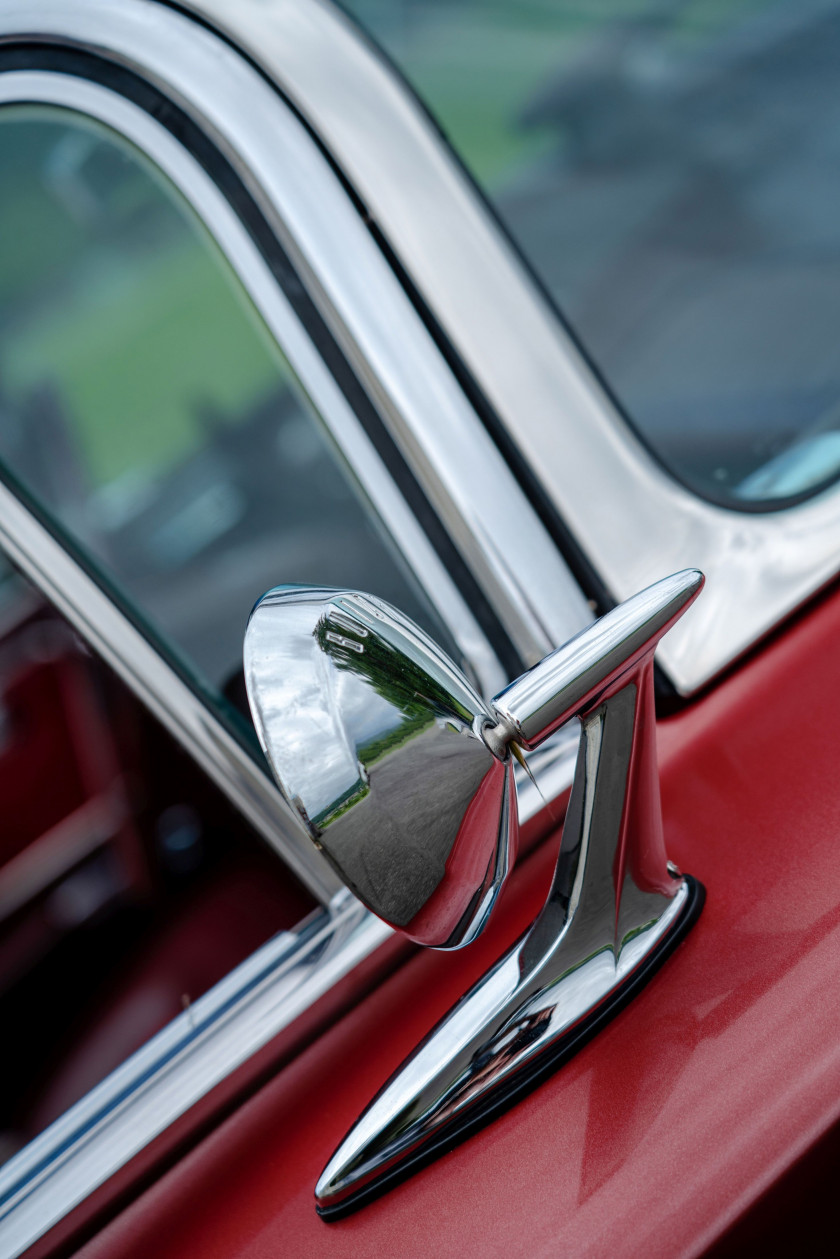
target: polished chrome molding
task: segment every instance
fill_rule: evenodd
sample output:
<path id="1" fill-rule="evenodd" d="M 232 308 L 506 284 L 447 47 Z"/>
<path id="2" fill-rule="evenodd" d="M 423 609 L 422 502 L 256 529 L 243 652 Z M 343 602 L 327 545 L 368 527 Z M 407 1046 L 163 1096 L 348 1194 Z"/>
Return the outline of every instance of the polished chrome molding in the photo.
<path id="1" fill-rule="evenodd" d="M 0 39 L 55 40 L 103 55 L 149 79 L 181 106 L 225 153 L 269 220 L 408 463 L 523 660 L 532 663 L 593 619 L 591 610 L 548 533 L 460 387 L 342 183 L 314 139 L 262 74 L 218 35 L 157 0 L 72 0 L 0 0 Z M 345 76 L 334 32 L 319 25 L 324 13 L 317 4 L 250 4 L 220 6 L 217 25 L 249 23 L 257 57 L 278 43 L 291 61 L 308 60 L 311 73 Z M 211 6 L 199 11 L 213 22 Z"/>
<path id="2" fill-rule="evenodd" d="M 0 1257 L 7 1259 L 21 1254 L 272 1038 L 278 1035 L 389 936 L 389 930 L 344 891 L 329 908 L 317 910 L 293 931 L 283 932 L 269 941 L 176 1019 L 0 1169 Z"/>
<path id="3" fill-rule="evenodd" d="M 31 100 L 75 109 L 110 125 L 141 148 L 178 186 L 218 241 L 301 378 L 317 410 L 332 419 L 333 433 L 370 498 L 485 686 L 492 689 L 503 677 L 496 658 L 458 591 L 405 502 L 236 215 L 210 178 L 161 125 L 133 104 L 102 86 L 51 73 L 19 71 L 0 75 L 0 105 Z M 107 596 L 6 486 L 0 486 L 0 540 L 10 555 L 185 747 L 264 837 L 280 852 L 307 888 L 323 903 L 341 886 L 265 772 Z"/>
<path id="4" fill-rule="evenodd" d="M 840 554 L 840 491 L 836 485 L 797 507 L 765 514 L 741 513 L 699 499 L 667 475 L 629 428 L 422 109 L 345 14 L 328 1 L 194 0 L 190 6 L 228 32 L 292 99 L 335 156 L 404 267 L 610 592 L 622 600 L 663 573 L 694 562 L 708 574 L 707 596 L 663 643 L 658 659 L 678 689 L 687 695 L 701 686 L 837 573 Z M 532 592 L 540 589 L 540 561 L 532 568 L 523 542 L 523 586 Z M 500 525 L 519 521 L 504 499 Z"/>
<path id="5" fill-rule="evenodd" d="M 489 745 L 537 747 L 573 715 L 580 720 L 580 748 L 554 879 L 545 905 L 527 932 L 451 1010 L 384 1086 L 331 1158 L 316 1187 L 316 1208 L 326 1220 L 342 1217 L 447 1148 L 506 1107 L 567 1058 L 621 1005 L 683 935 L 702 906 L 702 888 L 667 861 L 660 807 L 652 658 L 657 645 L 701 591 L 703 575 L 688 569 L 663 580 L 625 602 L 518 679 L 492 702 L 498 724 L 481 732 Z"/>
<path id="6" fill-rule="evenodd" d="M 110 598 L 39 520 L 26 508 L 6 484 L 0 481 L 0 546 L 33 583 L 48 597 L 76 630 L 116 672 L 161 723 L 175 737 L 258 832 L 277 850 L 303 884 L 320 900 L 326 904 L 342 885 L 311 844 L 296 816 L 262 767 Z"/>
<path id="7" fill-rule="evenodd" d="M 391 937 L 391 930 L 342 890 L 329 907 L 317 911 L 292 931 L 284 932 L 265 944 L 3 1166 L 0 1170 L 0 1259 L 14 1259 L 75 1209 L 242 1064 L 313 1006 L 332 986 Z M 550 799 L 562 793 L 572 781 L 577 743 L 563 730 L 530 758 Z M 524 774 L 518 778 L 520 821 L 526 823 L 545 813 L 546 803 Z"/>

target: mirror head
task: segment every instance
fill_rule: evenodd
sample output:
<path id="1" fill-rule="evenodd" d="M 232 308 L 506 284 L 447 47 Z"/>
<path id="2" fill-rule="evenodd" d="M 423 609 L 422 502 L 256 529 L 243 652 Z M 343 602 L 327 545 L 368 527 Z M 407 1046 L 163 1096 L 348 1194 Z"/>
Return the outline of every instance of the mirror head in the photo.
<path id="1" fill-rule="evenodd" d="M 246 631 L 244 654 L 246 687 L 257 734 L 279 785 L 315 843 L 348 886 L 375 914 L 419 943 L 439 948 L 456 948 L 468 943 L 482 931 L 516 855 L 517 816 L 511 757 L 507 749 L 492 751 L 481 734 L 499 721 L 450 658 L 413 622 L 384 601 L 360 592 L 284 586 L 269 591 L 255 606 Z"/>

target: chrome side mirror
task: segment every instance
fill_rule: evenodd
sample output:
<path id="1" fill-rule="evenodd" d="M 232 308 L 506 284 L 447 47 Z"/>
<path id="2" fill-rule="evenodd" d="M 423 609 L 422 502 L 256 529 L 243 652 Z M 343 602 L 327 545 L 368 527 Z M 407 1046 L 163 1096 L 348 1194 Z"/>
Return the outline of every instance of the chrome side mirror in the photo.
<path id="1" fill-rule="evenodd" d="M 569 1056 L 616 1010 L 675 946 L 701 909 L 702 888 L 666 861 L 655 746 L 653 655 L 657 643 L 701 591 L 704 578 L 687 569 L 653 585 L 607 614 L 519 678 L 486 706 L 461 672 L 422 631 L 388 604 L 356 592 L 280 587 L 266 594 L 253 611 L 245 639 L 245 678 L 257 733 L 281 787 L 317 844 L 353 891 L 376 913 L 418 942 L 451 949 L 472 941 L 486 923 L 515 856 L 517 831 L 511 751 L 534 749 L 574 715 L 581 721 L 581 743 L 552 889 L 532 928 L 450 1012 L 382 1089 L 331 1159 L 316 1188 L 317 1211 L 328 1220 L 341 1217 L 485 1122 Z"/>
<path id="2" fill-rule="evenodd" d="M 245 638 L 245 675 L 249 701 L 260 741 L 284 794 L 343 881 L 377 915 L 421 944 L 450 949 L 471 942 L 484 926 L 515 855 L 517 828 L 511 757 L 504 746 L 492 751 L 482 733 L 497 721 L 459 669 L 418 626 L 382 600 L 357 592 L 281 586 L 265 595 L 253 610 Z"/>

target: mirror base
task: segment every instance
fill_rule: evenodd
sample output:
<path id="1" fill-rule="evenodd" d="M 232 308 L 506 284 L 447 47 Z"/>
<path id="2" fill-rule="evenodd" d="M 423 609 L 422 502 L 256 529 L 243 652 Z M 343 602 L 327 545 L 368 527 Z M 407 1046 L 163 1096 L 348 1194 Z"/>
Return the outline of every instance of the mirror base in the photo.
<path id="1" fill-rule="evenodd" d="M 538 966 L 540 985 L 526 993 L 518 983 L 504 1004 L 501 1021 L 509 1027 L 512 1014 L 518 1025 L 513 1042 L 503 1045 L 504 1035 L 459 1045 L 459 1022 L 472 1020 L 472 1006 L 487 1002 L 488 984 L 502 988 L 521 968 L 533 927 L 438 1025 L 385 1086 L 331 1160 L 316 1190 L 316 1210 L 327 1223 L 352 1213 L 447 1152 L 495 1119 L 562 1066 L 637 995 L 686 936 L 701 912 L 706 893 L 699 881 L 684 875 L 669 910 L 626 945 L 614 970 L 616 982 L 605 989 L 594 972 L 603 969 L 604 953 L 596 954 L 571 972 L 557 974 L 557 955 Z M 537 1033 L 531 1047 L 523 1044 L 523 1005 L 536 1012 L 530 1016 Z M 432 1080 L 423 1059 L 438 1062 Z M 570 1011 L 579 1001 L 584 988 L 589 1003 Z M 550 1023 L 557 1021 L 557 1033 L 552 1036 Z M 453 1111 L 447 1116 L 447 1099 Z"/>

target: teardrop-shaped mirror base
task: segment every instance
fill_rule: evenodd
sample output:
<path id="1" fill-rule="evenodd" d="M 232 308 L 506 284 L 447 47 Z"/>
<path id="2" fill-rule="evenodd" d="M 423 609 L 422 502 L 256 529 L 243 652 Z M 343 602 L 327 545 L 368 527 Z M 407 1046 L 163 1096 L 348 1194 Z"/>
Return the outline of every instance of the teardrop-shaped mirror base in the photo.
<path id="1" fill-rule="evenodd" d="M 503 1084 L 487 1092 L 482 1103 L 464 1113 L 456 1113 L 422 1146 L 381 1170 L 359 1188 L 340 1200 L 318 1199 L 316 1190 L 316 1211 L 327 1223 L 341 1220 L 401 1183 L 484 1128 L 540 1085 L 573 1057 L 639 994 L 683 940 L 699 917 L 705 898 L 704 886 L 689 875 L 684 877 L 685 890 L 677 915 L 666 933 L 644 958 L 640 965 L 599 1004 L 564 1034 L 547 1043 L 526 1069 L 511 1079 L 507 1086 Z"/>

